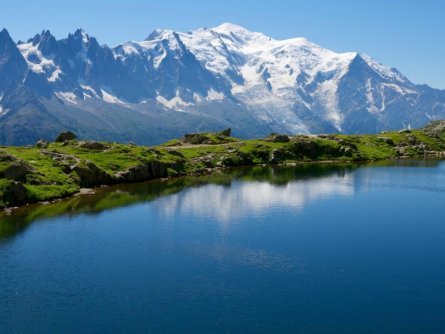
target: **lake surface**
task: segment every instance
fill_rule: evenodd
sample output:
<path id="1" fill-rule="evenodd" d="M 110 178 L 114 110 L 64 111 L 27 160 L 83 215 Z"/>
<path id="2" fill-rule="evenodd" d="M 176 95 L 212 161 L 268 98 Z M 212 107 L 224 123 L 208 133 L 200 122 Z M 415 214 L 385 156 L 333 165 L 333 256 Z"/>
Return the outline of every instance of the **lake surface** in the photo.
<path id="1" fill-rule="evenodd" d="M 51 205 L 31 207 L 18 211 L 13 217 L 0 217 L 0 333 L 7 333 L 369 333 L 445 333 L 445 164 L 439 160 L 390 162 L 361 166 L 318 165 L 281 168 L 262 167 L 230 170 L 222 174 L 110 188 L 91 196 L 77 197 Z"/>

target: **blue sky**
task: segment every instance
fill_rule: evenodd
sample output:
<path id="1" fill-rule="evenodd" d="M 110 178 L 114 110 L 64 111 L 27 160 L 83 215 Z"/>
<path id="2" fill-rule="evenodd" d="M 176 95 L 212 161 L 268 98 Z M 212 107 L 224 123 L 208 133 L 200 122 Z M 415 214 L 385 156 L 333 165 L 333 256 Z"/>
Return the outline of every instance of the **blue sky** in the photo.
<path id="1" fill-rule="evenodd" d="M 0 25 L 8 29 L 13 38 L 25 40 L 43 29 L 49 29 L 59 39 L 80 27 L 98 39 L 100 43 L 113 46 L 123 41 L 144 39 L 155 28 L 168 28 L 180 31 L 187 31 L 203 26 L 212 27 L 224 22 L 229 22 L 241 25 L 251 30 L 262 32 L 274 38 L 304 37 L 322 46 L 339 52 L 346 51 L 365 52 L 384 64 L 397 68 L 415 83 L 426 83 L 436 88 L 445 89 L 445 1 L 439 0 L 340 0 L 336 1 L 320 0 L 272 0 L 268 1 L 254 0 L 160 0 L 156 1 L 128 0 L 124 1 L 110 0 L 15 0 L 11 1 L 3 0 L 0 15 Z"/>

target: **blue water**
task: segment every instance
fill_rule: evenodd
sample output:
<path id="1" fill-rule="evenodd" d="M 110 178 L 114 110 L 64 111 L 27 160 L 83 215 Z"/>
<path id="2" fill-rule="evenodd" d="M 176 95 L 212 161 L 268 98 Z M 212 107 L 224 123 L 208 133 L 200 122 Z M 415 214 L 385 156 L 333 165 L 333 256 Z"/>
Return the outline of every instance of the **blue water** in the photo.
<path id="1" fill-rule="evenodd" d="M 349 166 L 269 168 L 245 169 L 203 179 L 176 180 L 171 183 L 156 182 L 107 190 L 95 196 L 79 198 L 45 207 L 32 207 L 14 217 L 3 217 L 0 223 L 0 333 L 343 333 L 445 333 L 445 163 L 435 161 L 416 161 L 356 167 Z"/>

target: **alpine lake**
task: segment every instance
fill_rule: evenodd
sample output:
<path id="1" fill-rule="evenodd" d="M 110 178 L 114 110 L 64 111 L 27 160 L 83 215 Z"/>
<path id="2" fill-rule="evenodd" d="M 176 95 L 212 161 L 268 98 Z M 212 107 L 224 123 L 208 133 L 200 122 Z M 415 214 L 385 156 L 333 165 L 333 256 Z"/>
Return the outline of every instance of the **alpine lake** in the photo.
<path id="1" fill-rule="evenodd" d="M 445 333 L 445 161 L 429 159 L 389 161 L 361 165 L 312 164 L 289 167 L 256 167 L 228 169 L 208 176 L 186 177 L 99 189 L 93 194 L 77 196 L 50 204 L 26 206 L 0 218 L 0 333 L 355 333 Z"/>

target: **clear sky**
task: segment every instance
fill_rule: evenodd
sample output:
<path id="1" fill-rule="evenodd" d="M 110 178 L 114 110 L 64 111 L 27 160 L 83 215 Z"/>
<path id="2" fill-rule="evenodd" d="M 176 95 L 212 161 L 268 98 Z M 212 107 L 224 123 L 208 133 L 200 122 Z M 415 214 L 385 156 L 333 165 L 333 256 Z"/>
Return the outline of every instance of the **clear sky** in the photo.
<path id="1" fill-rule="evenodd" d="M 119 0 L 1 0 L 0 26 L 5 26 L 15 40 L 25 40 L 43 29 L 49 29 L 58 38 L 65 37 L 77 28 L 82 27 L 102 44 L 113 46 L 124 41 L 145 39 L 154 28 L 167 28 L 185 32 L 202 26 L 212 27 L 228 21 L 279 39 L 294 37 L 304 37 L 322 46 L 338 52 L 349 51 L 365 52 L 382 63 L 397 68 L 415 83 L 426 83 L 433 87 L 445 89 L 445 0 L 271 0 Z"/>

